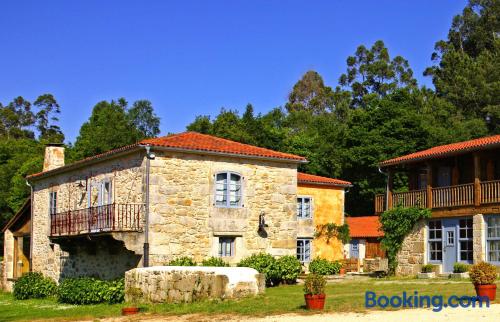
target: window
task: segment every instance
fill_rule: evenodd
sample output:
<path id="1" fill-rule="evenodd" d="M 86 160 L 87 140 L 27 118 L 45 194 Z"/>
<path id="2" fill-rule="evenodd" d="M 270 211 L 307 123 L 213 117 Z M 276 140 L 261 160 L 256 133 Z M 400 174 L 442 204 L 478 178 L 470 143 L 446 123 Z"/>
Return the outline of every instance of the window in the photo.
<path id="1" fill-rule="evenodd" d="M 242 195 L 242 187 L 241 182 L 242 177 L 234 173 L 228 172 L 226 173 L 218 173 L 216 176 L 216 185 L 215 202 L 216 206 L 221 207 L 241 207 Z"/>
<path id="2" fill-rule="evenodd" d="M 297 218 L 303 219 L 308 218 L 312 218 L 312 198 L 308 197 L 298 197 L 297 200 Z"/>
<path id="3" fill-rule="evenodd" d="M 100 206 L 104 205 L 108 205 L 112 203 L 112 197 L 111 182 L 108 180 L 104 180 L 101 184 L 99 195 L 99 204 Z"/>
<path id="4" fill-rule="evenodd" d="M 428 226 L 429 238 L 428 236 L 429 254 L 429 261 L 442 261 L 442 226 L 440 220 L 433 220 L 428 222 Z"/>
<path id="5" fill-rule="evenodd" d="M 311 239 L 297 239 L 297 257 L 299 261 L 303 263 L 310 262 L 311 258 Z"/>
<path id="6" fill-rule="evenodd" d="M 500 215 L 495 215 L 493 216 L 489 216 L 486 218 L 487 228 L 487 233 L 486 237 L 487 241 L 486 243 L 487 249 L 486 251 L 487 255 L 487 261 L 492 262 L 500 262 Z"/>
<path id="7" fill-rule="evenodd" d="M 52 215 L 56 214 L 57 212 L 57 192 L 55 191 L 53 191 L 49 193 L 49 214 Z"/>
<path id="8" fill-rule="evenodd" d="M 219 249 L 218 253 L 219 257 L 229 257 L 234 256 L 234 246 L 235 238 L 233 237 L 219 237 Z"/>
<path id="9" fill-rule="evenodd" d="M 422 169 L 417 175 L 417 189 L 419 190 L 423 190 L 427 188 L 427 171 L 424 169 Z"/>
<path id="10" fill-rule="evenodd" d="M 459 221 L 459 261 L 463 261 L 472 262 L 473 260 L 473 222 L 471 218 L 461 219 Z"/>

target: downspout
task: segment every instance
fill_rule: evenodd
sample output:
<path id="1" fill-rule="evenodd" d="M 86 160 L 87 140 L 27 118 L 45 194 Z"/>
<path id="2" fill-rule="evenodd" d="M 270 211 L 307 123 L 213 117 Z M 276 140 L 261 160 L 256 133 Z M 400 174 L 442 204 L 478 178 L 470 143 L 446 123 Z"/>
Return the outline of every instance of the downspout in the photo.
<path id="1" fill-rule="evenodd" d="M 33 186 L 28 182 L 30 181 L 26 180 L 26 185 L 30 187 L 30 245 L 29 264 L 29 271 L 32 272 L 32 264 L 33 244 L 33 208 L 34 210 L 33 203 L 33 199 L 34 195 L 33 190 Z"/>
<path id="2" fill-rule="evenodd" d="M 145 186 L 145 221 L 144 234 L 143 257 L 143 267 L 149 267 L 149 214 L 150 192 L 150 160 L 154 158 L 154 154 L 151 153 L 151 147 L 148 145 L 145 146 L 146 152 L 146 163 Z"/>
<path id="3" fill-rule="evenodd" d="M 388 210 L 389 204 L 388 202 L 389 198 L 388 199 L 389 191 L 389 185 L 388 174 L 382 170 L 380 166 L 378 167 L 378 171 L 386 177 L 386 188 L 385 205 L 385 209 Z"/>

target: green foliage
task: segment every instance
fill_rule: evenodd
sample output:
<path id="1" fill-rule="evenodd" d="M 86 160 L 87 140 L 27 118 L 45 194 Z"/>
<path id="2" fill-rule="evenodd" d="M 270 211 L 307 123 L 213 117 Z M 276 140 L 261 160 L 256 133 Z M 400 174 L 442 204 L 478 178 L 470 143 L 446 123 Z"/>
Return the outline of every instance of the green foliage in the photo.
<path id="1" fill-rule="evenodd" d="M 227 267 L 229 266 L 222 258 L 218 257 L 211 257 L 207 259 L 205 259 L 203 260 L 201 265 L 203 266 L 220 267 Z"/>
<path id="2" fill-rule="evenodd" d="M 316 274 L 308 274 L 305 281 L 303 289 L 304 293 L 304 294 L 313 295 L 318 295 L 325 294 L 325 292 L 326 280 L 324 276 Z"/>
<path id="3" fill-rule="evenodd" d="M 469 271 L 470 267 L 470 265 L 462 263 L 456 262 L 458 263 L 454 263 L 453 270 L 454 273 L 464 273 Z"/>
<path id="4" fill-rule="evenodd" d="M 404 239 L 412 230 L 419 221 L 426 218 L 430 218 L 431 214 L 430 210 L 421 208 L 413 207 L 404 208 L 404 207 L 397 206 L 395 208 L 388 210 L 381 214 L 380 219 L 381 224 L 384 235 L 381 240 L 382 247 L 386 250 L 389 263 L 389 273 L 394 274 L 398 264 L 397 261 L 397 253 L 401 250 Z"/>
<path id="5" fill-rule="evenodd" d="M 106 303 L 110 304 L 123 302 L 124 298 L 124 279 L 121 279 L 113 281 L 105 281 L 88 277 L 84 277 L 82 278 L 70 278 L 62 281 L 57 290 L 58 301 L 63 303 L 74 304 L 89 304 Z"/>
<path id="6" fill-rule="evenodd" d="M 276 264 L 279 272 L 280 279 L 284 281 L 288 284 L 295 283 L 297 278 L 302 271 L 302 266 L 300 262 L 296 256 L 290 255 L 280 257 L 276 260 Z"/>
<path id="7" fill-rule="evenodd" d="M 167 266 L 197 266 L 197 264 L 192 258 L 187 256 L 182 256 L 184 257 L 180 257 L 173 260 L 168 263 Z"/>
<path id="8" fill-rule="evenodd" d="M 243 259 L 236 265 L 239 267 L 248 267 L 253 268 L 259 272 L 265 274 L 266 278 L 266 283 L 269 285 L 274 285 L 278 284 L 281 278 L 280 271 L 275 259 L 272 255 L 264 253 L 259 253 Z"/>
<path id="9" fill-rule="evenodd" d="M 320 275 L 334 275 L 339 273 L 342 266 L 342 263 L 338 261 L 330 261 L 326 259 L 320 258 L 314 258 L 309 264 L 309 271 L 312 273 Z"/>
<path id="10" fill-rule="evenodd" d="M 350 241 L 349 228 L 348 224 L 338 225 L 334 224 L 336 223 L 329 223 L 322 225 L 318 225 L 314 237 L 319 238 L 323 237 L 326 238 L 326 243 L 328 244 L 331 238 L 337 237 L 342 243 L 346 244 Z"/>
<path id="11" fill-rule="evenodd" d="M 31 272 L 24 275 L 17 280 L 14 284 L 13 290 L 13 294 L 14 298 L 18 300 L 22 300 L 34 298 L 43 298 L 54 295 L 56 291 L 57 285 L 51 278 L 45 277 L 39 272 Z"/>
<path id="12" fill-rule="evenodd" d="M 469 270 L 469 275 L 471 280 L 474 285 L 489 285 L 494 284 L 498 276 L 497 270 L 496 266 L 489 263 L 484 262 L 480 262 L 471 266 Z"/>
<path id="13" fill-rule="evenodd" d="M 436 271 L 436 266 L 431 264 L 424 264 L 426 265 L 422 265 L 421 270 L 422 273 L 431 273 Z"/>

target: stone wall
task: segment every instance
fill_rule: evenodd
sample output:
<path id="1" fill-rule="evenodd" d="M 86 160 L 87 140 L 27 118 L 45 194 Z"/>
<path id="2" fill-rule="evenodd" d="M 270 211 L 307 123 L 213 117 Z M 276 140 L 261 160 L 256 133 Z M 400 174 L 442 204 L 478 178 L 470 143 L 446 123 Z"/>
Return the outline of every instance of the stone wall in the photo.
<path id="1" fill-rule="evenodd" d="M 133 269 L 125 274 L 125 293 L 127 301 L 150 302 L 187 303 L 203 299 L 217 299 L 240 298 L 264 293 L 265 287 L 265 276 L 250 268 L 238 267 L 171 267 L 160 266 L 154 267 Z"/>
<path id="2" fill-rule="evenodd" d="M 4 262 L 2 259 L 0 262 L 0 290 L 1 290 L 5 289 L 4 282 L 6 280 L 4 274 Z"/>
<path id="3" fill-rule="evenodd" d="M 296 164 L 239 158 L 155 151 L 156 159 L 151 161 L 150 212 L 150 256 L 152 265 L 162 265 L 175 258 L 182 256 L 192 256 L 198 263 L 209 256 L 218 256 L 218 237 L 223 236 L 235 237 L 235 256 L 225 259 L 233 264 L 254 253 L 267 252 L 277 256 L 295 254 L 297 233 L 296 204 L 297 179 Z M 215 206 L 214 194 L 215 190 L 215 175 L 219 172 L 238 172 L 242 177 L 242 189 L 243 203 L 241 208 L 220 208 Z M 258 232 L 259 214 L 264 214 L 268 227 L 262 232 Z"/>
<path id="4" fill-rule="evenodd" d="M 426 236 L 425 238 L 426 226 L 425 221 L 421 219 L 415 226 L 405 239 L 401 250 L 397 256 L 398 266 L 396 270 L 396 275 L 415 275 L 420 272 L 421 267 L 425 262 L 425 256 L 426 250 L 425 244 Z"/>
<path id="5" fill-rule="evenodd" d="M 69 256 L 68 252 L 62 250 L 59 244 L 52 242 L 49 238 L 50 231 L 49 198 L 49 191 L 57 191 L 57 211 L 60 212 L 69 210 L 82 209 L 97 205 L 97 195 L 93 193 L 89 204 L 86 190 L 104 180 L 111 180 L 113 201 L 119 204 L 143 203 L 143 183 L 144 179 L 143 154 L 137 152 L 122 156 L 78 169 L 33 181 L 32 185 L 34 190 L 33 202 L 32 263 L 32 270 L 41 272 L 55 280 L 59 280 L 62 269 L 63 259 Z"/>
<path id="6" fill-rule="evenodd" d="M 483 261 L 485 261 L 486 257 L 485 251 L 486 247 L 485 242 L 486 230 L 485 232 L 486 227 L 484 218 L 482 214 L 477 214 L 473 216 L 473 262 L 476 263 Z"/>
<path id="7" fill-rule="evenodd" d="M 313 206 L 312 219 L 298 219 L 299 224 L 298 229 L 298 237 L 306 237 L 313 238 L 316 226 L 331 223 L 338 225 L 344 224 L 344 188 L 320 185 L 303 184 L 299 184 L 297 191 L 298 196 L 305 196 L 312 197 L 313 201 Z M 313 257 L 324 258 L 330 260 L 336 260 L 343 259 L 343 244 L 337 239 L 332 237 L 328 242 L 324 236 L 313 240 Z"/>
<path id="8" fill-rule="evenodd" d="M 3 288 L 8 291 L 12 291 L 13 282 L 11 281 L 14 276 L 14 238 L 12 233 L 9 229 L 4 232 L 4 248 L 3 269 L 2 278 L 3 284 Z"/>

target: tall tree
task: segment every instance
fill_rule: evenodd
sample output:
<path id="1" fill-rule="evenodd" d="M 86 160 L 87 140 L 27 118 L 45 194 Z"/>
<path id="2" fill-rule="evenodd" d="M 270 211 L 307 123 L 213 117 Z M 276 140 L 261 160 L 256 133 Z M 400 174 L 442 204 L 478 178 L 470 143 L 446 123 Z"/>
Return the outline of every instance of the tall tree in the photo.
<path id="1" fill-rule="evenodd" d="M 30 128 L 34 123 L 35 117 L 31 109 L 31 103 L 20 96 L 17 97 L 5 107 L 0 104 L 0 135 L 9 138 L 34 138 L 34 133 Z"/>
<path id="2" fill-rule="evenodd" d="M 157 136 L 160 132 L 160 119 L 155 113 L 152 105 L 150 101 L 146 100 L 140 100 L 133 103 L 132 107 L 128 110 L 127 115 L 131 124 L 139 131 L 140 135 L 140 139 L 153 137 Z"/>
<path id="3" fill-rule="evenodd" d="M 36 114 L 36 126 L 40 136 L 41 140 L 49 141 L 51 143 L 62 143 L 64 140 L 64 136 L 60 128 L 60 127 L 55 123 L 59 121 L 58 114 L 60 114 L 60 106 L 57 102 L 52 94 L 43 94 L 37 98 L 34 104 L 39 110 Z"/>
<path id="4" fill-rule="evenodd" d="M 325 85 L 322 77 L 315 71 L 312 70 L 305 73 L 299 81 L 294 86 L 288 98 L 288 101 L 285 106 L 288 112 L 295 111 L 308 111 L 315 114 L 323 113 L 334 109 L 334 96 L 332 88 Z"/>

